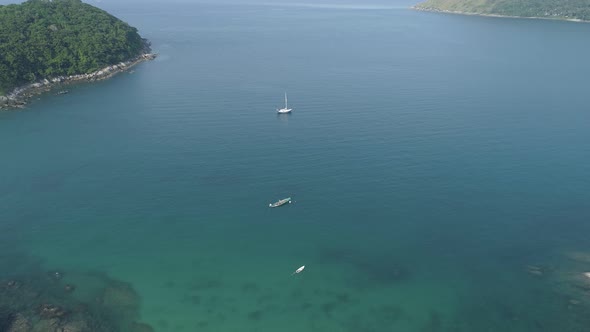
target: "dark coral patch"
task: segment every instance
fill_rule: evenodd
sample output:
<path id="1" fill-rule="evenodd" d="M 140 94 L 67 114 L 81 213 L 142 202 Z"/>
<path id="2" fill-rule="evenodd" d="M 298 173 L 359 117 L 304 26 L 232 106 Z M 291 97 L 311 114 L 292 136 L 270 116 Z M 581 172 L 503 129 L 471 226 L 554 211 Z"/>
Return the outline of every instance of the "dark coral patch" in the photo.
<path id="1" fill-rule="evenodd" d="M 256 310 L 248 313 L 248 318 L 251 320 L 259 320 L 261 319 L 263 314 L 261 310 Z"/>

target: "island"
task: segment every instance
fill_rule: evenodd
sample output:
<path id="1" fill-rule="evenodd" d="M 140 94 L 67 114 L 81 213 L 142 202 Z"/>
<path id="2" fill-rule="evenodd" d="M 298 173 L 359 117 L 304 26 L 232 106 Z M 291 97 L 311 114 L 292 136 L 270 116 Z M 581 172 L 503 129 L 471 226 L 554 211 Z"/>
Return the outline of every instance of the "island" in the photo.
<path id="1" fill-rule="evenodd" d="M 28 98 L 36 94 L 48 91 L 58 86 L 75 82 L 100 80 L 110 77 L 142 61 L 155 58 L 151 51 L 149 42 L 141 37 L 136 29 L 105 11 L 78 0 L 29 0 L 23 3 L 0 6 L 0 108 L 11 108 L 23 106 Z"/>
<path id="2" fill-rule="evenodd" d="M 530 18 L 557 19 L 575 21 L 590 21 L 590 5 L 587 0 L 427 0 L 413 7 L 414 9 L 432 11 L 462 14 L 493 16 Z"/>

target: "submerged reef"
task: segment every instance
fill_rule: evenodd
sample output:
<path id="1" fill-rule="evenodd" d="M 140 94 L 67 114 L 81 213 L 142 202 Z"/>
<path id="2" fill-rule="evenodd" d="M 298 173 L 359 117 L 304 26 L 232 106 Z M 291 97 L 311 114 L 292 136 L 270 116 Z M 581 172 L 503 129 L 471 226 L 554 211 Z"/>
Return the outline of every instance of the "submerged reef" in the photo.
<path id="1" fill-rule="evenodd" d="M 132 332 L 145 332 L 154 331 L 152 327 L 139 321 L 140 298 L 130 284 L 110 278 L 104 274 L 95 272 L 53 271 L 44 271 L 39 267 L 28 271 L 21 271 L 15 275 L 0 275 L 0 332 L 115 332 L 119 331 Z"/>

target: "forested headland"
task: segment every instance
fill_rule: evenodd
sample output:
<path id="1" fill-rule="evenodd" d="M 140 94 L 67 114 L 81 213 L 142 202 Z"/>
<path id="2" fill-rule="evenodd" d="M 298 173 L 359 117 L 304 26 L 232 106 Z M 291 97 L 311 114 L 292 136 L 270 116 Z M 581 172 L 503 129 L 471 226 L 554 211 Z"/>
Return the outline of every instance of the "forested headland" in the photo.
<path id="1" fill-rule="evenodd" d="M 87 74 L 108 66 L 132 59 L 147 51 L 148 45 L 146 40 L 142 39 L 135 28 L 104 11 L 78 0 L 29 0 L 21 4 L 0 6 L 0 96 L 6 94 L 16 87 L 48 78 L 67 75 Z"/>
<path id="2" fill-rule="evenodd" d="M 586 0 L 427 0 L 415 6 L 416 9 L 427 10 L 452 12 L 457 13 L 505 16 L 536 18 L 560 19 L 590 21 L 590 1 Z"/>

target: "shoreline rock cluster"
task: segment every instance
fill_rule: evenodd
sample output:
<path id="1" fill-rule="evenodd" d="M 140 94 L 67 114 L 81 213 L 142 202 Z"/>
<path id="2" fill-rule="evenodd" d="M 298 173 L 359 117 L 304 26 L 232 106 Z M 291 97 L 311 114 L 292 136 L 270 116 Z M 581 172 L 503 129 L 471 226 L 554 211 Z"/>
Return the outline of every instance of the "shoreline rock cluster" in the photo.
<path id="1" fill-rule="evenodd" d="M 146 52 L 130 60 L 105 67 L 97 71 L 91 73 L 66 76 L 60 76 L 51 78 L 47 78 L 34 83 L 29 84 L 16 88 L 11 92 L 4 96 L 0 96 L 0 110 L 5 109 L 23 108 L 31 97 L 49 91 L 57 86 L 70 84 L 74 83 L 89 82 L 97 81 L 107 79 L 136 65 L 144 61 L 152 60 L 156 58 L 158 54 Z"/>

